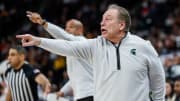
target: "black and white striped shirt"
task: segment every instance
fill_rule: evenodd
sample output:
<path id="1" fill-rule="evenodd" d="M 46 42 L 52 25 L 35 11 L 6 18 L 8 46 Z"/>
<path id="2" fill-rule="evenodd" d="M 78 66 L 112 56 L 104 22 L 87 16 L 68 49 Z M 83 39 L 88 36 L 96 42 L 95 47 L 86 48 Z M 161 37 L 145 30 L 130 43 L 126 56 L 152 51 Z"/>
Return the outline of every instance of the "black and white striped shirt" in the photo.
<path id="1" fill-rule="evenodd" d="M 35 82 L 35 78 L 40 72 L 39 70 L 34 68 L 29 64 L 25 64 L 18 70 L 16 70 L 12 68 L 9 68 L 7 69 L 5 74 L 7 82 L 8 82 L 8 85 L 11 92 L 11 94 L 13 101 L 36 101 L 38 100 L 37 83 Z"/>

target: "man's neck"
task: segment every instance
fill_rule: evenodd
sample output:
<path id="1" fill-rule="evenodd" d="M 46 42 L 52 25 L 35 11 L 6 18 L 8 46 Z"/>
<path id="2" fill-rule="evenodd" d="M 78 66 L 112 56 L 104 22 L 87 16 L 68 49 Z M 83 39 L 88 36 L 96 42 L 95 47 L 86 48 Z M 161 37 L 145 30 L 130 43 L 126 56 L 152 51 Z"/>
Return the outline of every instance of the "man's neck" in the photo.
<path id="1" fill-rule="evenodd" d="M 124 32 L 119 33 L 121 34 L 116 34 L 118 35 L 111 40 L 110 41 L 115 44 L 119 44 L 126 35 L 128 33 Z"/>
<path id="2" fill-rule="evenodd" d="M 23 61 L 21 62 L 20 63 L 20 64 L 13 68 L 16 70 L 19 70 L 22 66 L 24 63 L 24 61 Z"/>

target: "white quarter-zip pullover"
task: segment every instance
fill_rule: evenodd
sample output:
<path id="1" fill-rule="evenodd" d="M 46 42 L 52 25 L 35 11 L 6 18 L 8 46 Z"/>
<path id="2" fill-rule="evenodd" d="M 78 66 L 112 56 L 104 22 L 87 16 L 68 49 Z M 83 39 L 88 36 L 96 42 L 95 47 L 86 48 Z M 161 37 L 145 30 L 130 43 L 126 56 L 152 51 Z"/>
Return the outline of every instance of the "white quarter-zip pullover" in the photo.
<path id="1" fill-rule="evenodd" d="M 85 60 L 77 58 L 78 57 L 71 56 L 67 56 L 66 61 L 67 59 L 67 70 L 70 81 L 69 82 L 71 83 L 66 83 L 66 84 L 61 90 L 65 95 L 69 95 L 68 94 L 71 90 L 70 86 L 71 87 L 73 88 L 73 90 L 75 100 L 85 98 L 83 97 L 93 96 L 94 94 L 93 77 L 93 73 L 92 68 Z M 66 32 L 65 30 L 50 23 L 48 23 L 48 27 L 46 28 L 45 29 L 54 37 L 58 39 L 61 39 L 71 41 L 79 41 L 86 40 L 86 38 L 82 36 L 75 36 Z M 56 43 L 56 45 L 60 45 L 62 44 Z"/>
<path id="2" fill-rule="evenodd" d="M 97 39 L 92 39 L 82 42 L 73 42 L 61 40 L 44 39 L 44 38 L 41 39 L 41 43 L 39 46 L 51 52 L 67 56 L 72 56 L 82 58 L 88 61 L 93 64 L 93 68 L 95 88 L 95 93 L 94 97 L 95 101 L 150 101 L 149 92 L 152 91 L 152 97 L 153 101 L 164 101 L 165 91 L 165 76 L 163 68 L 159 58 L 156 52 L 150 43 L 134 35 L 128 33 L 124 39 L 122 39 L 121 43 L 116 47 L 109 41 L 102 37 L 98 37 Z"/>

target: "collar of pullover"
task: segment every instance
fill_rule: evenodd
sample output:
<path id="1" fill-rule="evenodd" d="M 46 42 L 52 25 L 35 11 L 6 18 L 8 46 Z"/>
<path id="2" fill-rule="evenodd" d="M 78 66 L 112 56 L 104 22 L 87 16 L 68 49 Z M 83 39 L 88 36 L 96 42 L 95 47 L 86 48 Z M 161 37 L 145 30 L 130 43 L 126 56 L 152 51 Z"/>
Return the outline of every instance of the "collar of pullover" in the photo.
<path id="1" fill-rule="evenodd" d="M 110 41 L 106 39 L 107 43 L 113 44 L 116 48 L 117 47 L 126 40 L 127 40 L 128 36 L 129 38 L 130 32 L 127 32 L 125 35 L 118 44 L 114 44 Z"/>

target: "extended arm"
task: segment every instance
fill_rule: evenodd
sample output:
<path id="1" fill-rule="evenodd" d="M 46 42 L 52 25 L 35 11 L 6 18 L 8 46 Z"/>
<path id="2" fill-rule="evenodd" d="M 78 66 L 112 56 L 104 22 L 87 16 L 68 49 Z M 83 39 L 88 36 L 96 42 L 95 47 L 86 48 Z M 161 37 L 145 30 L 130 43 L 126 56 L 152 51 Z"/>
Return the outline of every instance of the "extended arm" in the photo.
<path id="1" fill-rule="evenodd" d="M 93 60 L 93 56 L 92 58 L 94 52 L 95 52 L 94 46 L 96 43 L 95 44 L 95 39 L 91 39 L 84 41 L 71 41 L 61 40 L 53 39 L 41 38 L 33 36 L 29 34 L 24 34 L 26 35 L 18 35 L 15 37 L 22 39 L 22 45 L 25 46 L 33 46 L 35 45 L 51 52 L 54 53 L 65 56 L 72 56 L 81 58 L 86 60 L 90 62 L 93 62 L 90 60 Z"/>
<path id="2" fill-rule="evenodd" d="M 43 27 L 47 30 L 46 31 L 50 33 L 54 38 L 67 40 L 72 41 L 85 40 L 85 38 L 81 36 L 75 36 L 71 34 L 70 34 L 60 27 L 57 26 L 53 24 L 47 22 L 46 28 L 45 26 Z"/>
<path id="3" fill-rule="evenodd" d="M 43 89 L 45 94 L 49 93 L 51 88 L 51 85 L 48 79 L 41 73 L 37 75 L 35 79 L 35 80 L 38 84 L 42 86 Z"/>
<path id="4" fill-rule="evenodd" d="M 36 23 L 43 26 L 46 31 L 51 34 L 54 38 L 68 40 L 85 40 L 85 38 L 80 36 L 75 36 L 71 34 L 70 34 L 60 27 L 57 26 L 48 22 L 47 22 L 44 20 L 42 18 L 39 13 L 27 11 L 27 16 L 31 22 Z"/>

